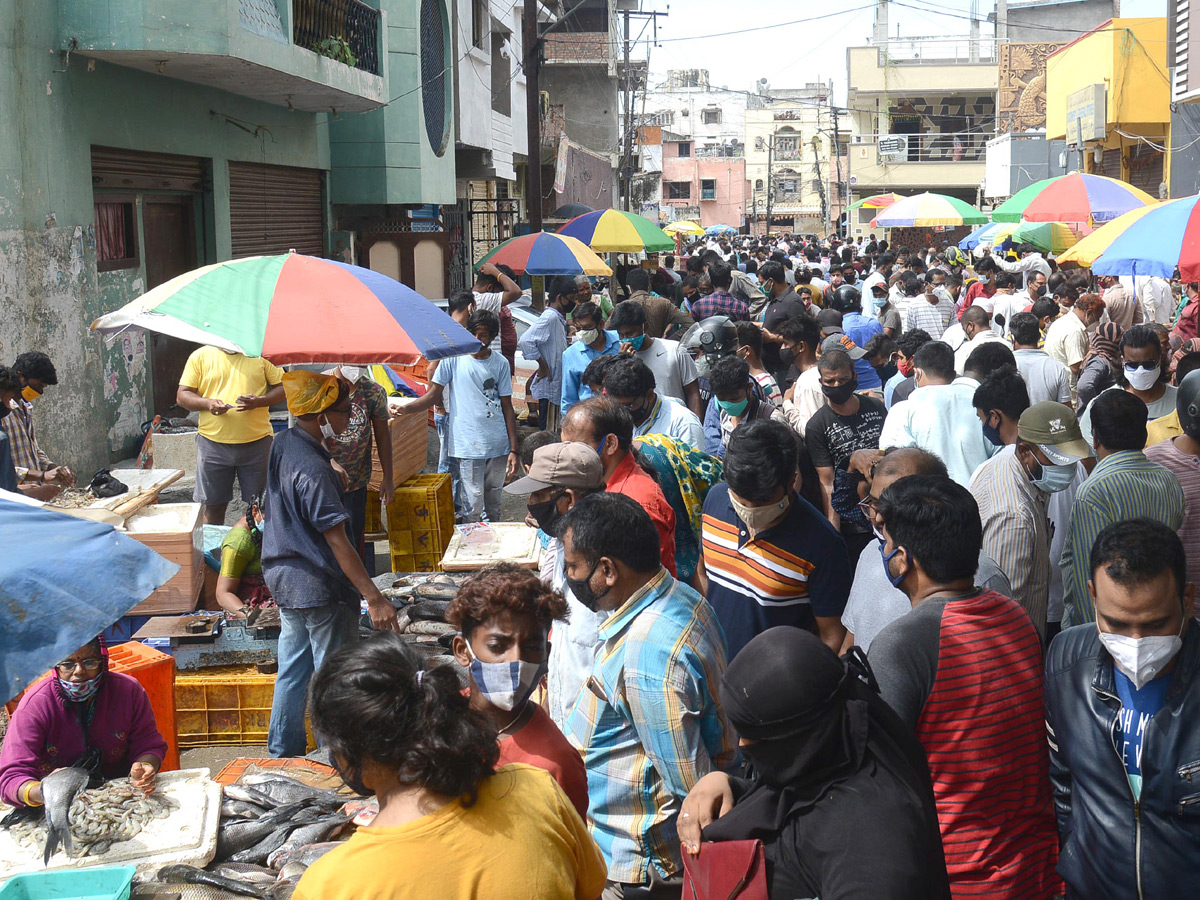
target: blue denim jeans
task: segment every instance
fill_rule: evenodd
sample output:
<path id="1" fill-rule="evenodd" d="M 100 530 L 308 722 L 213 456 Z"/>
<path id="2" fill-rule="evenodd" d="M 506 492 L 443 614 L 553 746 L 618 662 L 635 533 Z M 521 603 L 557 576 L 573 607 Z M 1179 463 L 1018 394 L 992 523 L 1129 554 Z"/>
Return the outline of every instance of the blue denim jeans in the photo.
<path id="1" fill-rule="evenodd" d="M 277 652 L 278 672 L 274 689 L 268 736 L 268 750 L 271 757 L 302 757 L 306 751 L 305 717 L 309 683 L 314 672 L 321 667 L 326 657 L 345 644 L 357 639 L 359 609 L 357 604 L 339 603 L 299 609 L 280 609 L 281 629 Z"/>
<path id="2" fill-rule="evenodd" d="M 448 416 L 434 412 L 434 419 L 435 429 L 439 439 L 439 456 L 437 472 L 450 474 L 452 481 L 452 496 L 456 516 L 461 516 L 465 510 L 458 460 L 448 455 Z"/>

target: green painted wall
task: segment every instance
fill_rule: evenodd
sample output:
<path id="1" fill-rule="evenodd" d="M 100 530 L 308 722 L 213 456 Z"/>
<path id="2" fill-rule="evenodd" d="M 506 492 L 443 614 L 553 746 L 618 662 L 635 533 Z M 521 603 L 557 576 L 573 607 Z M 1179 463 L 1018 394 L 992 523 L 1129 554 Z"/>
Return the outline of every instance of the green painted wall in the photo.
<path id="1" fill-rule="evenodd" d="M 388 78 L 391 103 L 381 109 L 359 114 L 343 114 L 329 124 L 332 165 L 330 198 L 334 204 L 453 204 L 455 200 L 455 178 L 453 116 L 453 64 L 445 72 L 450 98 L 446 111 L 452 127 L 446 150 L 440 158 L 433 150 L 425 130 L 420 86 L 419 21 L 420 0 L 382 0 L 380 4 L 386 25 Z"/>

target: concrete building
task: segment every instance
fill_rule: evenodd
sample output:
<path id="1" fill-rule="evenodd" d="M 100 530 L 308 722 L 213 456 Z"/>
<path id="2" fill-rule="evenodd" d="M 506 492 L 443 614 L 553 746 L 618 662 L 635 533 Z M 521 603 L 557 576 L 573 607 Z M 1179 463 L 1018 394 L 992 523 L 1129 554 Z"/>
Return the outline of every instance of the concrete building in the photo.
<path id="1" fill-rule="evenodd" d="M 970 34 L 950 37 L 889 38 L 886 0 L 880 0 L 877 7 L 873 45 L 847 48 L 849 90 L 847 104 L 853 124 L 849 150 L 849 177 L 853 199 L 890 191 L 905 194 L 932 191 L 953 195 L 972 203 L 978 202 L 985 173 L 985 146 L 995 131 L 997 76 L 995 39 L 980 36 L 979 22 L 972 22 Z M 851 235 L 866 234 L 874 212 L 861 209 L 849 225 Z"/>
<path id="2" fill-rule="evenodd" d="M 664 133 L 662 148 L 662 207 L 668 214 L 659 217 L 661 221 L 693 220 L 705 227 L 722 224 L 741 229 L 745 218 L 746 178 L 746 160 L 741 156 L 694 155 L 694 142 L 679 134 Z"/>
<path id="3" fill-rule="evenodd" d="M 1069 168 L 1120 178 L 1157 197 L 1165 175 L 1163 147 L 1171 144 L 1171 85 L 1167 67 L 1167 18 L 1112 19 L 1047 57 L 1047 138 L 1066 140 Z"/>
<path id="4" fill-rule="evenodd" d="M 1191 15 L 1190 0 L 1171 0 L 1169 7 L 1169 51 L 1172 69 L 1171 142 L 1168 177 L 1170 196 L 1179 197 L 1200 193 L 1200 59 L 1194 67 L 1190 63 L 1190 46 L 1200 44 L 1200 17 Z"/>
<path id="5" fill-rule="evenodd" d="M 644 120 L 646 124 L 661 126 L 691 143 L 694 156 L 730 158 L 741 156 L 745 137 L 745 117 L 750 95 L 743 91 L 732 91 L 723 86 L 715 87 L 710 84 L 708 69 L 690 69 L 686 70 L 668 70 L 666 80 L 647 91 L 644 100 Z"/>
<path id="6" fill-rule="evenodd" d="M 844 209 L 846 161 L 837 159 L 835 137 L 840 137 L 843 147 L 850 141 L 851 122 L 844 112 L 839 112 L 836 131 L 830 86 L 818 83 L 792 90 L 773 90 L 764 86 L 745 115 L 746 171 L 748 190 L 747 210 L 754 230 L 826 234 L 834 229 Z"/>
<path id="7" fill-rule="evenodd" d="M 442 0 L 383 0 L 375 5 L 327 0 L 213 0 L 183 8 L 173 0 L 0 0 L 0 166 L 0 321 L 6 362 L 23 350 L 44 349 L 56 360 L 61 384 L 38 403 L 39 436 L 50 455 L 69 464 L 83 477 L 130 452 L 140 438 L 140 425 L 155 413 L 170 413 L 179 374 L 193 345 L 133 329 L 109 341 L 87 329 L 90 321 L 198 264 L 288 250 L 362 260 L 383 268 L 383 254 L 359 253 L 368 221 L 411 222 L 404 207 L 454 200 L 453 81 L 448 10 Z M 425 259 L 415 241 L 393 269 L 413 282 Z"/>
<path id="8" fill-rule="evenodd" d="M 542 128 L 543 214 L 549 217 L 557 207 L 579 202 L 596 210 L 615 206 L 615 172 L 619 148 L 620 120 L 617 10 L 622 0 L 575 0 L 550 32 L 548 23 L 543 23 L 543 64 L 540 71 L 540 86 L 544 99 Z"/>

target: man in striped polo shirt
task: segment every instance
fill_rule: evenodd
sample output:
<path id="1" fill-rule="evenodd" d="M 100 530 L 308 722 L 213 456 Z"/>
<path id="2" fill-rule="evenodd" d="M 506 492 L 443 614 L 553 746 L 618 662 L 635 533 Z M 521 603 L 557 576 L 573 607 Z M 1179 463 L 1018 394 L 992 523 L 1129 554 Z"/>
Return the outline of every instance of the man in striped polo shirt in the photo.
<path id="1" fill-rule="evenodd" d="M 887 578 L 911 600 L 913 610 L 885 627 L 870 645 L 869 657 L 883 697 L 914 730 L 927 754 L 954 900 L 979 897 L 991 900 L 1048 900 L 1060 889 L 1055 870 L 1058 849 L 1049 778 L 1049 762 L 1044 743 L 1042 653 L 1038 635 L 1027 613 L 1013 599 L 973 586 L 983 536 L 979 510 L 970 492 L 947 477 L 910 475 L 885 490 L 876 505 L 885 539 L 880 551 Z"/>

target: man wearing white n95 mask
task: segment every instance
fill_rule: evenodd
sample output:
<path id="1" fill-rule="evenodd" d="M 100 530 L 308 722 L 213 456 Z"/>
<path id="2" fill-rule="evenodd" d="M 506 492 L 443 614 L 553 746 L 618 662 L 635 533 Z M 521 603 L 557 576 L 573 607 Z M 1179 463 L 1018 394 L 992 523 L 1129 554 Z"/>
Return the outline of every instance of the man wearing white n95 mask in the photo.
<path id="1" fill-rule="evenodd" d="M 1151 519 L 1135 518 L 1113 524 L 1100 533 L 1091 551 L 1089 588 L 1095 607 L 1096 621 L 1065 630 L 1054 639 L 1047 658 L 1045 688 L 1052 785 L 1062 847 L 1058 871 L 1067 884 L 1067 896 L 1096 900 L 1135 896 L 1169 900 L 1195 896 L 1195 879 L 1174 874 L 1200 871 L 1200 719 L 1200 692 L 1194 685 L 1200 665 L 1200 634 L 1193 619 L 1195 586 L 1187 582 L 1184 547 L 1173 529 Z"/>

